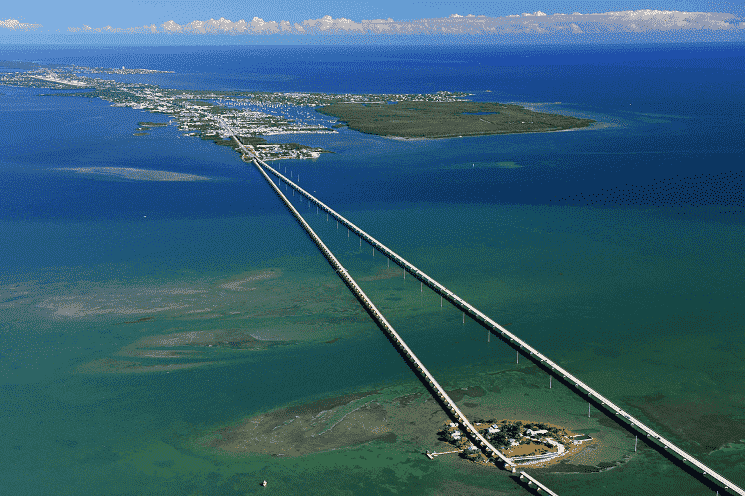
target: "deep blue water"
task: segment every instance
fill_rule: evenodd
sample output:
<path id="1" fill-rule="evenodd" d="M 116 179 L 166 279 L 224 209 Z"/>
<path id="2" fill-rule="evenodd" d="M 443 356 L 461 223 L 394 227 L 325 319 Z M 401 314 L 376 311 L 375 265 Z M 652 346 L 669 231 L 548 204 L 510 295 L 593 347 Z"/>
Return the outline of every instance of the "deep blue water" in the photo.
<path id="1" fill-rule="evenodd" d="M 515 136 L 459 141 L 450 140 L 422 148 L 407 144 L 392 152 L 406 160 L 412 148 L 429 154 L 426 167 L 457 162 L 466 148 L 476 150 L 486 161 L 519 154 L 528 167 L 479 176 L 477 188 L 454 187 L 474 180 L 458 171 L 445 172 L 445 182 L 412 182 L 411 187 L 399 192 L 392 183 L 375 189 L 378 201 L 432 199 L 446 201 L 488 203 L 634 205 L 686 204 L 743 206 L 741 164 L 743 149 L 740 120 L 745 111 L 742 73 L 744 59 L 739 46 L 715 45 L 658 45 L 587 47 L 475 47 L 471 48 L 317 47 L 134 48 L 125 50 L 100 50 L 38 49 L 19 52 L 8 49 L 3 56 L 50 63 L 76 63 L 81 65 L 144 67 L 177 71 L 175 75 L 133 76 L 139 80 L 152 80 L 168 86 L 222 89 L 282 90 L 366 93 L 429 92 L 443 89 L 474 92 L 474 99 L 539 103 L 563 102 L 543 108 L 612 122 L 620 126 L 600 133 L 579 132 L 566 135 Z M 89 104 L 85 119 L 63 131 L 60 126 L 67 104 L 78 108 L 78 102 L 50 102 L 60 112 L 44 119 L 3 119 L 3 134 L 26 136 L 36 133 L 45 136 L 46 146 L 41 149 L 12 141 L 0 146 L 6 160 L 49 165 L 79 150 L 105 163 L 109 142 L 85 137 L 109 126 L 112 132 L 127 132 L 114 114 L 127 114 L 96 102 Z M 85 191 L 62 189 L 66 194 L 30 207 L 12 200 L 2 211 L 3 215 L 64 215 Z M 173 156 L 173 150 L 159 150 L 146 146 L 127 150 L 133 160 L 147 166 Z M 194 171 L 212 170 L 207 153 L 195 158 L 191 150 L 178 157 L 179 167 Z M 148 187 L 141 187 L 126 201 L 133 210 L 149 197 Z M 369 148 L 367 162 L 385 164 L 389 159 L 387 149 L 379 155 Z M 572 174 L 554 173 L 539 163 L 554 165 L 572 163 Z M 235 197 L 215 208 L 239 212 L 243 204 Z M 127 208 L 113 195 L 110 215 L 120 215 Z M 187 211 L 189 207 L 172 198 L 167 208 Z M 43 196 L 43 178 L 29 197 Z M 419 174 L 416 164 L 398 171 Z M 95 188 L 122 187 L 98 183 Z M 201 187 L 197 195 L 212 194 Z M 225 184 L 215 190 L 225 195 Z"/>

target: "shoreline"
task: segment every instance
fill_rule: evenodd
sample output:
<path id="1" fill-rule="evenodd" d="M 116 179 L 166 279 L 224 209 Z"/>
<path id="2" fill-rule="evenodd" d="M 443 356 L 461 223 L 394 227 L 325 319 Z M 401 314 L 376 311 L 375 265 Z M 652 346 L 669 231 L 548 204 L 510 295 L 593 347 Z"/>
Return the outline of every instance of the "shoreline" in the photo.
<path id="1" fill-rule="evenodd" d="M 611 124 L 600 121 L 597 121 L 587 126 L 565 129 L 560 129 L 541 131 L 526 131 L 522 132 L 518 131 L 513 132 L 493 133 L 462 135 L 443 136 L 437 137 L 416 137 L 410 138 L 398 136 L 377 134 L 356 130 L 355 131 L 370 135 L 379 136 L 383 138 L 398 141 L 434 141 L 448 139 L 471 138 L 477 137 L 524 134 L 541 134 L 565 132 L 572 132 L 586 130 L 591 130 L 604 129 Z"/>
<path id="2" fill-rule="evenodd" d="M 571 130 L 588 127 L 597 122 L 592 119 L 582 118 L 556 113 L 538 112 L 520 105 L 466 100 L 458 100 L 447 102 L 419 101 L 393 101 L 383 105 L 374 105 L 362 103 L 333 103 L 314 109 L 320 114 L 336 118 L 337 122 L 334 126 L 345 126 L 350 129 L 365 133 L 389 138 L 412 139 L 438 139 L 447 138 Z"/>

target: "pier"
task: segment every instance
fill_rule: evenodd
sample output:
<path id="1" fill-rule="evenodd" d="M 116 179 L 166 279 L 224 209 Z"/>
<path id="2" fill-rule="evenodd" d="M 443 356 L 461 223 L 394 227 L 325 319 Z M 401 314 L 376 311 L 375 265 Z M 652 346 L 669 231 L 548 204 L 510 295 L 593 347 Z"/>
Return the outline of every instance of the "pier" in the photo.
<path id="1" fill-rule="evenodd" d="M 427 451 L 426 454 L 427 457 L 433 460 L 437 456 L 443 455 L 445 454 L 460 453 L 464 451 L 460 449 L 457 450 L 448 451 L 442 452 L 431 452 Z"/>
<path id="2" fill-rule="evenodd" d="M 320 210 L 331 216 L 362 240 L 387 257 L 411 275 L 461 311 L 497 337 L 549 374 L 573 389 L 575 393 L 588 401 L 588 413 L 590 403 L 594 403 L 602 409 L 615 416 L 619 423 L 624 424 L 629 430 L 639 432 L 647 437 L 649 444 L 685 463 L 689 469 L 697 473 L 714 485 L 730 493 L 745 496 L 745 490 L 710 468 L 637 419 L 518 337 L 490 318 L 367 233 L 282 174 L 258 158 L 254 152 L 249 150 L 233 136 L 234 140 L 245 153 L 244 158 L 249 157 L 276 191 L 284 198 L 280 190 L 267 175 L 268 171 L 315 205 Z M 514 468 L 514 464 L 486 441 L 473 427 L 439 385 L 388 324 L 390 330 L 382 329 L 391 336 L 395 335 L 406 351 L 407 359 L 414 360 L 416 369 L 420 370 L 444 402 L 452 406 L 451 414 L 464 426 L 469 437 L 475 437 L 479 442 L 475 444 L 486 451 L 487 456 L 492 457 L 496 455 L 503 460 L 506 468 Z M 376 316 L 387 323 L 376 309 L 373 313 L 365 307 L 377 323 Z M 352 291 L 360 300 L 361 289 L 354 283 L 359 293 Z M 285 198 L 288 207 L 294 209 Z M 301 224 L 306 222 L 300 216 Z M 370 306 L 375 308 L 366 296 Z"/>

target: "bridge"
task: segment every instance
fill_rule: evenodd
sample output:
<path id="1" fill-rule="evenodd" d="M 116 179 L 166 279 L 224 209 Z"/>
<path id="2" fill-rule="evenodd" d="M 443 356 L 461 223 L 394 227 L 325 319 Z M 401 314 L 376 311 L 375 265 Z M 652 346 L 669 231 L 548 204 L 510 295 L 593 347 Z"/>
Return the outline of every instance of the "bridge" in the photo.
<path id="1" fill-rule="evenodd" d="M 433 390 L 441 402 L 462 427 L 475 444 L 481 448 L 490 457 L 500 459 L 506 468 L 514 468 L 514 463 L 493 446 L 475 428 L 454 402 L 390 324 L 336 258 L 279 188 L 270 178 L 262 167 L 260 160 L 254 156 L 253 162 L 259 171 L 308 234 L 327 260 L 378 326 L 390 339 L 429 387 Z M 238 140 L 233 137 L 237 144 L 242 145 Z"/>
<path id="2" fill-rule="evenodd" d="M 471 318 L 552 376 L 572 387 L 576 393 L 615 415 L 618 421 L 629 429 L 646 435 L 649 444 L 676 456 L 690 467 L 718 487 L 731 493 L 745 496 L 745 491 L 692 456 L 628 413 L 514 334 L 503 327 L 354 224 L 295 183 L 260 159 L 253 149 L 250 150 L 239 141 L 231 130 L 232 138 L 244 153 L 244 158 L 249 157 L 302 224 L 310 228 L 266 173 L 268 171 L 281 181 L 339 222 L 360 238 L 398 265 L 404 270 L 463 312 L 464 320 L 466 313 Z M 450 412 L 458 412 L 458 421 L 467 428 L 467 433 L 478 441 L 477 445 L 486 450 L 488 456 L 501 456 L 507 469 L 514 469 L 514 464 L 486 442 L 473 435 L 478 433 L 462 414 L 434 379 L 398 336 L 400 341 L 417 365 L 417 370 L 427 371 L 424 375 L 429 384 L 437 385 L 436 389 L 440 398 L 453 407 Z M 371 302 L 365 296 L 370 306 L 376 310 L 370 315 L 381 326 L 376 316 L 387 323 Z M 349 276 L 349 279 L 360 293 L 353 291 L 361 302 L 359 294 L 364 294 Z M 395 332 L 391 327 L 386 333 Z M 371 313 L 364 302 L 365 309 Z"/>
<path id="3" fill-rule="evenodd" d="M 539 492 L 543 491 L 550 496 L 559 496 L 549 489 L 547 487 L 525 472 L 521 471 L 519 477 L 520 481 L 525 481 L 529 487 L 535 486 L 536 491 Z"/>

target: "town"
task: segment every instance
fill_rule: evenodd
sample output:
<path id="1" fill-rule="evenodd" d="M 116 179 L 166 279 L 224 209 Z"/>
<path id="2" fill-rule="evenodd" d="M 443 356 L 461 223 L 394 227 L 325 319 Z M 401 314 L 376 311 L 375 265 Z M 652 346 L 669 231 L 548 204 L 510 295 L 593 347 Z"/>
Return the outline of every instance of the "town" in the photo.
<path id="1" fill-rule="evenodd" d="M 334 118 L 315 113 L 315 107 L 337 103 L 353 103 L 382 104 L 407 101 L 428 102 L 450 102 L 462 100 L 468 93 L 442 91 L 431 94 L 329 94 L 322 93 L 186 90 L 162 88 L 152 84 L 125 82 L 93 76 L 101 74 L 122 75 L 144 75 L 169 72 L 146 69 L 112 69 L 75 66 L 37 66 L 27 70 L 6 73 L 0 77 L 0 85 L 73 91 L 51 93 L 45 96 L 96 98 L 109 102 L 116 107 L 127 107 L 165 116 L 186 136 L 196 136 L 226 146 L 233 146 L 220 120 L 224 121 L 247 143 L 253 145 L 262 160 L 294 159 L 316 159 L 326 150 L 294 143 L 270 143 L 262 136 L 338 133 L 337 129 L 343 126 Z M 133 134 L 145 137 L 154 125 L 137 128 Z"/>

